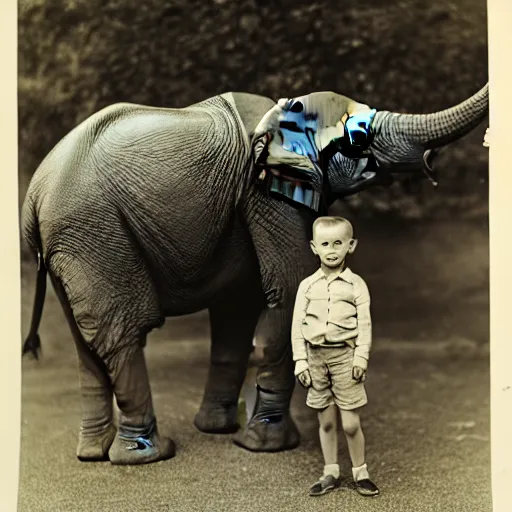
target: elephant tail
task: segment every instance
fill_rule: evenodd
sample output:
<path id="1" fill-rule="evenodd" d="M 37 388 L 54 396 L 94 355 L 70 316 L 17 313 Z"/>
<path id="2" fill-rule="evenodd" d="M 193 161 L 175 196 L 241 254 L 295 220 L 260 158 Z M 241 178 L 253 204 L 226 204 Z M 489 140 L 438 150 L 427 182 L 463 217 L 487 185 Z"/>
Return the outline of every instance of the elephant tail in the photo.
<path id="1" fill-rule="evenodd" d="M 40 252 L 38 250 L 38 265 L 36 290 L 33 308 L 31 324 L 29 332 L 23 346 L 22 356 L 28 353 L 32 353 L 35 359 L 39 359 L 39 354 L 41 346 L 41 343 L 38 331 L 42 315 L 46 291 L 47 274 L 47 270 L 42 259 Z"/>
<path id="2" fill-rule="evenodd" d="M 41 240 L 39 230 L 39 225 L 33 203 L 27 198 L 23 207 L 22 220 L 22 231 L 25 238 L 37 256 L 37 277 L 35 297 L 34 302 L 31 323 L 29 332 L 23 344 L 22 357 L 28 353 L 32 353 L 35 359 L 39 359 L 39 354 L 41 347 L 41 343 L 38 331 L 42 315 L 46 292 L 47 280 L 47 269 L 44 262 Z"/>

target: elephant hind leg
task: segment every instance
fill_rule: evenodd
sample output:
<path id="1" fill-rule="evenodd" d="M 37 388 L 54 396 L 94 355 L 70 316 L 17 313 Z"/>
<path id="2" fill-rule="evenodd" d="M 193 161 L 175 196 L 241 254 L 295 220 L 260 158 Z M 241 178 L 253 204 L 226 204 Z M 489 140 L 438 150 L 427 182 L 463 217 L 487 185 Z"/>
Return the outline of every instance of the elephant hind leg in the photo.
<path id="1" fill-rule="evenodd" d="M 81 392 L 82 418 L 76 455 L 80 461 L 95 461 L 108 460 L 108 451 L 115 437 L 116 429 L 112 422 L 113 418 L 113 391 L 111 382 L 104 364 L 97 355 L 85 341 L 73 315 L 71 307 L 62 283 L 50 272 L 50 278 L 63 309 L 74 339 L 78 363 L 79 384 Z"/>
<path id="2" fill-rule="evenodd" d="M 148 374 L 142 344 L 138 344 L 124 359 L 124 363 L 116 375 L 114 381 L 114 391 L 117 403 L 120 410 L 120 423 L 118 435 L 115 439 L 109 451 L 109 457 L 112 464 L 124 465 L 141 464 L 167 459 L 173 457 L 175 453 L 175 444 L 171 439 L 159 435 L 153 406 Z"/>
<path id="3" fill-rule="evenodd" d="M 245 283 L 234 289 L 224 291 L 222 298 L 218 300 L 209 308 L 212 342 L 211 347 L 210 366 L 201 407 L 194 421 L 195 426 L 204 433 L 231 433 L 238 430 L 237 414 L 239 394 L 245 378 L 255 329 L 259 315 L 264 304 L 263 297 L 257 281 L 250 283 Z"/>
<path id="4" fill-rule="evenodd" d="M 89 251 L 87 260 L 61 252 L 55 255 L 50 262 L 51 267 L 58 279 L 62 281 L 62 287 L 57 286 L 61 295 L 66 294 L 73 319 L 72 327 L 78 340 L 83 410 L 82 429 L 92 434 L 95 428 L 112 422 L 112 397 L 114 396 L 120 411 L 118 433 L 112 440 L 110 426 L 108 443 L 102 444 L 102 454 L 106 449 L 111 463 L 132 465 L 158 461 L 172 457 L 176 451 L 172 440 L 159 435 L 154 414 L 149 380 L 143 350 L 146 333 L 159 322 L 158 304 L 148 275 L 144 266 L 134 253 L 124 249 L 121 261 L 116 261 L 116 253 L 112 251 L 102 253 Z M 79 442 L 80 457 L 89 460 L 91 448 L 83 449 Z M 81 440 L 88 436 L 81 435 Z"/>

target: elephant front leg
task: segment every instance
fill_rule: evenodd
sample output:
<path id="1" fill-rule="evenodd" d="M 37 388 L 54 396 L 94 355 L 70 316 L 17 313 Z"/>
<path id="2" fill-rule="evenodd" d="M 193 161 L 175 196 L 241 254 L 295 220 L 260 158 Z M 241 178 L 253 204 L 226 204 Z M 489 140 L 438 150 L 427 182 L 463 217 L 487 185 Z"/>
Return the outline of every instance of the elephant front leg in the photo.
<path id="1" fill-rule="evenodd" d="M 290 331 L 291 321 L 290 308 L 284 304 L 280 307 L 267 308 L 263 311 L 258 330 L 258 339 L 263 340 L 263 356 L 259 364 L 256 380 L 257 384 L 257 398 L 253 416 L 244 429 L 238 432 L 233 439 L 236 444 L 252 451 L 281 451 L 295 448 L 300 443 L 300 436 L 297 428 L 289 412 L 290 403 L 294 388 L 293 364 L 290 341 Z"/>
<path id="2" fill-rule="evenodd" d="M 257 379 L 257 400 L 254 414 L 244 429 L 237 432 L 233 440 L 236 444 L 252 451 L 277 451 L 291 449 L 299 444 L 300 438 L 298 430 L 289 412 L 290 403 L 295 384 L 291 345 L 291 326 L 296 292 L 300 281 L 316 270 L 316 262 L 309 248 L 309 234 L 312 222 L 309 212 L 297 210 L 288 204 L 254 193 L 245 204 L 246 218 L 258 259 L 261 279 L 266 305 L 258 325 L 257 338 L 263 340 L 263 357 L 259 365 Z"/>
<path id="3" fill-rule="evenodd" d="M 237 415 L 239 394 L 245 378 L 252 341 L 257 321 L 263 305 L 261 298 L 261 291 L 258 287 L 258 282 L 241 284 L 236 290 L 225 291 L 220 298 L 209 308 L 212 343 L 211 350 L 210 367 L 202 403 L 199 411 L 195 418 L 194 423 L 197 428 L 203 432 L 210 433 L 232 433 L 238 430 Z"/>

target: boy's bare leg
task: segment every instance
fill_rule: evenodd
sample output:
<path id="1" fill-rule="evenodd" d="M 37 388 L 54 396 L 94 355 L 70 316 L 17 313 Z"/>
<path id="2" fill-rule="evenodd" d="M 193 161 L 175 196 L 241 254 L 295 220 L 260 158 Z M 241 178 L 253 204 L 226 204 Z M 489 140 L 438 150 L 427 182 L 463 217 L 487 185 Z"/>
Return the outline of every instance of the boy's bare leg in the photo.
<path id="1" fill-rule="evenodd" d="M 337 408 L 335 403 L 318 412 L 319 424 L 319 434 L 322 451 L 324 459 L 324 468 L 322 476 L 316 483 L 312 485 L 309 492 L 311 496 L 316 496 L 324 494 L 340 486 L 339 480 L 340 472 L 338 461 L 337 415 Z"/>
<path id="2" fill-rule="evenodd" d="M 359 413 L 357 410 L 341 410 L 341 416 L 343 429 L 347 440 L 347 444 L 353 467 L 357 468 L 361 466 L 365 463 L 365 440 L 361 425 Z"/>
<path id="3" fill-rule="evenodd" d="M 337 408 L 335 404 L 332 404 L 318 413 L 319 423 L 319 434 L 321 446 L 325 464 L 326 466 L 338 464 L 338 449 L 337 426 Z M 338 469 L 338 473 L 333 476 L 339 477 L 339 467 Z"/>
<path id="4" fill-rule="evenodd" d="M 353 478 L 356 484 L 356 489 L 361 495 L 368 496 L 377 496 L 379 493 L 379 489 L 370 479 L 365 458 L 365 440 L 361 425 L 359 411 L 357 410 L 341 410 L 341 416 L 343 428 L 346 436 L 348 448 L 352 463 L 352 470 Z"/>

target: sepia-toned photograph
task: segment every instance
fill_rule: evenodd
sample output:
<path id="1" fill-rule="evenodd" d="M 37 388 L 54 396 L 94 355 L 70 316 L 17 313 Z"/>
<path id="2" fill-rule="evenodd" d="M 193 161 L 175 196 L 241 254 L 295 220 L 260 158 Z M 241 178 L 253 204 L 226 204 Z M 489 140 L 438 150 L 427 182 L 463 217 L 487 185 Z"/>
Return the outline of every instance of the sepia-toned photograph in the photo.
<path id="1" fill-rule="evenodd" d="M 231 511 L 492 511 L 490 395 L 489 204 L 489 154 L 494 138 L 489 122 L 488 15 L 486 0 L 253 1 L 215 0 L 18 0 L 18 186 L 21 287 L 21 430 L 18 512 Z"/>

